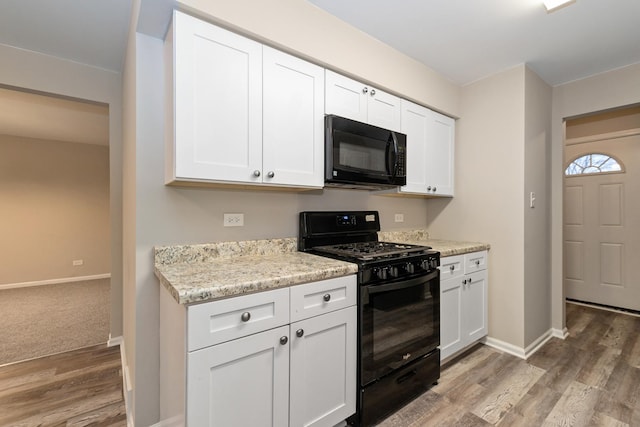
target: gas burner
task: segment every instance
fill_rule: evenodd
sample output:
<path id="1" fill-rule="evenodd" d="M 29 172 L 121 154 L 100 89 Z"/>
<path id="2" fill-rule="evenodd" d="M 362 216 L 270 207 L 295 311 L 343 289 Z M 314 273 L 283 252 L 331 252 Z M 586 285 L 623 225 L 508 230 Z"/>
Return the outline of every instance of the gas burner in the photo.
<path id="1" fill-rule="evenodd" d="M 430 247 L 387 242 L 371 241 L 373 242 L 360 242 L 332 245 L 314 247 L 313 249 L 318 252 L 342 256 L 346 258 L 352 258 L 360 260 L 369 260 L 388 257 L 398 257 L 426 251 Z"/>

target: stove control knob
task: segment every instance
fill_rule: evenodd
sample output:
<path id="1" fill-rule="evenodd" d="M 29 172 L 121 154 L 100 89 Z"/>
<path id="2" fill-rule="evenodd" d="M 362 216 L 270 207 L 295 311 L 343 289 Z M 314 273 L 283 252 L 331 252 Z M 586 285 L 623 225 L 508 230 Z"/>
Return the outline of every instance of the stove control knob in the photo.
<path id="1" fill-rule="evenodd" d="M 420 267 L 424 270 L 429 270 L 430 268 L 430 264 L 428 259 L 426 259 L 421 262 Z"/>
<path id="2" fill-rule="evenodd" d="M 408 272 L 406 273 L 413 274 L 415 271 L 415 265 L 412 263 L 407 263 L 405 267 L 405 270 Z"/>
<path id="3" fill-rule="evenodd" d="M 436 258 L 432 258 L 431 260 L 430 258 L 430 264 L 433 269 L 436 269 L 438 266 L 438 262 Z"/>
<path id="4" fill-rule="evenodd" d="M 399 276 L 399 271 L 398 267 L 394 266 L 390 266 L 392 267 L 389 267 L 389 273 L 391 277 L 396 278 Z"/>
<path id="5" fill-rule="evenodd" d="M 376 272 L 377 277 L 382 280 L 386 280 L 388 276 L 388 272 L 387 268 L 378 268 Z"/>

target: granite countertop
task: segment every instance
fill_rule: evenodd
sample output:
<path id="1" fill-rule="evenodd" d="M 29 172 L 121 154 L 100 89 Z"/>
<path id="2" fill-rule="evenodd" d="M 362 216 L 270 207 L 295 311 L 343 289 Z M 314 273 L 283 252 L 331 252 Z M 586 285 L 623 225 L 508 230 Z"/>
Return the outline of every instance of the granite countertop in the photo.
<path id="1" fill-rule="evenodd" d="M 179 304 L 187 304 L 207 301 L 327 279 L 357 273 L 356 264 L 319 256 L 297 252 L 297 238 L 275 239 L 190 245 L 168 246 L 154 248 L 155 264 L 154 273 Z M 379 232 L 379 240 L 383 241 L 431 246 L 435 250 L 439 251 L 443 257 L 490 249 L 489 244 L 474 242 L 465 242 L 435 239 L 431 238 L 425 229 L 384 232 Z"/>
<path id="2" fill-rule="evenodd" d="M 421 229 L 410 230 L 383 232 L 378 232 L 379 240 L 391 242 L 430 246 L 435 250 L 440 252 L 440 256 L 444 257 L 486 250 L 490 249 L 490 245 L 485 243 L 475 242 L 455 241 L 430 238 L 428 231 Z"/>
<path id="3" fill-rule="evenodd" d="M 154 248 L 155 262 L 154 272 L 162 284 L 179 304 L 189 304 L 273 289 L 357 273 L 356 264 L 308 254 L 297 251 L 297 238 L 236 242 L 226 242 L 207 244 L 158 247 Z"/>

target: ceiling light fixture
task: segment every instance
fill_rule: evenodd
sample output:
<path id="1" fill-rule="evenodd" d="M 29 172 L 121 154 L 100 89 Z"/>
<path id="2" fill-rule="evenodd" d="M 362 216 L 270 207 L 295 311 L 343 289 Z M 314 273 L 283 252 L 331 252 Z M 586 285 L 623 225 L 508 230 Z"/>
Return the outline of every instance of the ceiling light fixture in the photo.
<path id="1" fill-rule="evenodd" d="M 561 8 L 569 5 L 573 3 L 577 0 L 543 0 L 544 5 L 547 10 L 548 13 L 552 12 Z"/>

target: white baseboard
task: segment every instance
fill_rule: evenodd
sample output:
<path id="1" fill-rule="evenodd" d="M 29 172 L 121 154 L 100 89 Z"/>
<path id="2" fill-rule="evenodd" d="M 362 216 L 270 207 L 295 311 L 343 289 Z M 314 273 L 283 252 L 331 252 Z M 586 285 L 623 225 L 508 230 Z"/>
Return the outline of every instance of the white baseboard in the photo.
<path id="1" fill-rule="evenodd" d="M 4 284 L 0 284 L 0 290 L 7 289 L 20 288 L 36 286 L 48 285 L 64 283 L 93 280 L 110 278 L 111 277 L 110 273 L 94 275 L 73 277 L 54 279 L 27 282 Z"/>
<path id="2" fill-rule="evenodd" d="M 570 335 L 568 330 L 566 327 L 561 330 L 559 329 L 552 329 L 552 336 L 558 338 L 565 340 L 569 335 Z"/>
<path id="3" fill-rule="evenodd" d="M 549 329 L 528 346 L 524 348 L 490 337 L 485 337 L 484 343 L 489 346 L 522 359 L 526 360 L 536 352 L 548 341 L 553 337 L 555 337 L 556 330 L 552 329 Z"/>
<path id="4" fill-rule="evenodd" d="M 124 338 L 122 336 L 114 337 L 110 335 L 107 343 L 109 347 L 119 345 L 120 349 L 122 369 L 123 383 L 123 392 L 127 423 L 127 427 L 134 427 L 133 412 L 131 407 L 132 399 L 132 387 L 126 355 Z"/>
<path id="5" fill-rule="evenodd" d="M 520 358 L 525 360 L 525 350 L 522 348 L 500 340 L 490 337 L 486 337 L 483 343 L 491 347 Z"/>

